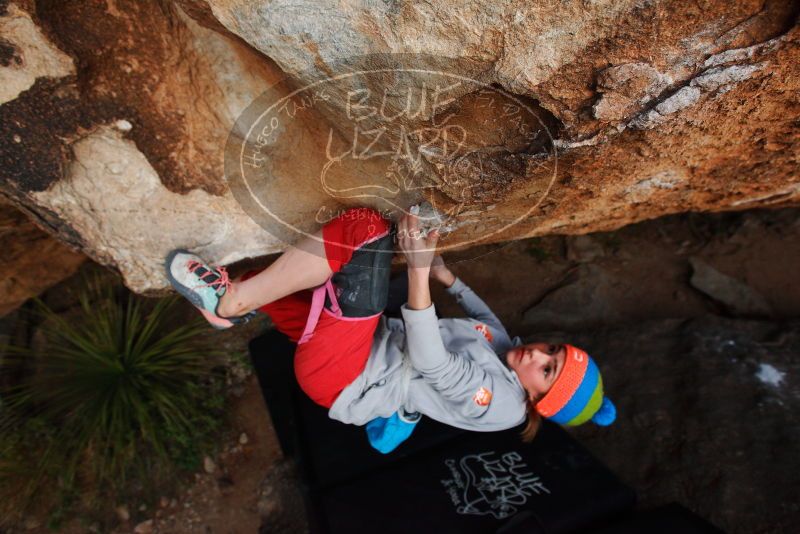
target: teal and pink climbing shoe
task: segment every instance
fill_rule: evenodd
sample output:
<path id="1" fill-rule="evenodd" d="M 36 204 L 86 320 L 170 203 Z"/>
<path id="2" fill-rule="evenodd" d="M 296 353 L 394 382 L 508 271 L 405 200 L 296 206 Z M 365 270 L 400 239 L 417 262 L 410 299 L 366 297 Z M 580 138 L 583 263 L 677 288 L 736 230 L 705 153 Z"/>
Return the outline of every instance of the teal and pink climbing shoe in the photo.
<path id="1" fill-rule="evenodd" d="M 184 250 L 174 250 L 167 257 L 165 262 L 166 274 L 173 287 L 193 304 L 216 329 L 225 329 L 247 321 L 254 316 L 256 312 L 252 312 L 240 317 L 222 317 L 216 312 L 221 298 L 231 284 L 226 269 L 222 267 L 213 267 L 204 262 L 200 257 Z"/>

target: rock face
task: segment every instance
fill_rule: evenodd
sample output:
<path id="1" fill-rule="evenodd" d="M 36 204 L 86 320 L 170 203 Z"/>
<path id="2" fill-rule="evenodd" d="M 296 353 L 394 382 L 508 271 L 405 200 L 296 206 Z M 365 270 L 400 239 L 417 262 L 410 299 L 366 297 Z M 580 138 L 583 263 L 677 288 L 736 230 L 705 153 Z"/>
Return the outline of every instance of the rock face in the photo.
<path id="1" fill-rule="evenodd" d="M 159 262 L 167 250 L 181 246 L 198 250 L 210 260 L 223 263 L 277 251 L 345 206 L 367 204 L 396 215 L 423 198 L 438 207 L 454 230 L 446 243 L 453 248 L 545 234 L 581 234 L 683 211 L 716 211 L 796 204 L 800 196 L 797 158 L 800 151 L 800 32 L 796 25 L 800 3 L 780 1 L 706 2 L 655 1 L 469 2 L 309 2 L 222 0 L 165 0 L 13 1 L 0 1 L 0 70 L 3 80 L 0 104 L 0 193 L 36 216 L 36 223 L 101 263 L 120 269 L 131 289 L 144 292 L 166 287 Z"/>
<path id="2" fill-rule="evenodd" d="M 3 252 L 4 275 L 0 283 L 0 293 L 3 297 L 0 303 L 0 316 L 4 315 L 22 304 L 27 299 L 38 294 L 54 284 L 73 274 L 86 259 L 84 255 L 74 251 L 38 228 L 23 214 L 11 206 L 0 202 L 0 248 Z"/>
<path id="3" fill-rule="evenodd" d="M 0 60 L 4 73 L 3 84 L 0 88 L 0 105 L 19 97 L 20 93 L 29 89 L 39 77 L 62 77 L 75 74 L 75 67 L 71 58 L 48 41 L 29 14 L 12 4 L 6 7 L 5 15 L 0 21 L 0 49 L 2 54 Z"/>
<path id="4" fill-rule="evenodd" d="M 31 14 L 51 40 L 43 42 L 12 41 L 20 32 L 4 36 L 21 58 L 2 68 L 4 79 L 36 80 L 0 108 L 3 194 L 38 215 L 37 223 L 101 263 L 120 269 L 130 287 L 143 291 L 164 286 L 159 266 L 166 252 L 184 242 L 189 247 L 204 249 L 210 257 L 227 261 L 276 249 L 277 241 L 252 223 L 234 202 L 223 179 L 222 156 L 225 139 L 236 117 L 253 99 L 278 78 L 270 61 L 229 35 L 223 35 L 198 24 L 175 5 L 159 2 L 99 2 L 41 2 Z M 1 16 L 24 18 L 20 8 L 10 3 Z M 245 252 L 232 232 L 260 245 Z M 42 72 L 42 65 L 74 65 L 80 65 L 76 72 L 65 67 Z M 26 51 L 54 54 L 49 61 L 31 55 L 31 63 Z"/>

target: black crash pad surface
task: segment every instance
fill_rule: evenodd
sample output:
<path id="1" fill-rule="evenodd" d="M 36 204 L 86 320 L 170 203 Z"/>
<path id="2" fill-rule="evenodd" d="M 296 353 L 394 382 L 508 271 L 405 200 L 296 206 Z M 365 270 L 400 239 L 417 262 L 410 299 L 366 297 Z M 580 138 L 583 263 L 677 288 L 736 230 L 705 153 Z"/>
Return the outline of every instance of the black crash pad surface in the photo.
<path id="1" fill-rule="evenodd" d="M 612 518 L 633 506 L 635 497 L 632 491 L 618 482 L 615 477 L 556 425 L 547 424 L 532 445 L 522 444 L 516 431 L 497 433 L 470 433 L 409 457 L 394 462 L 357 479 L 323 491 L 318 499 L 330 532 L 360 532 L 372 525 L 382 524 L 381 532 L 389 533 L 410 531 L 467 533 L 500 532 L 573 532 Z"/>
<path id="2" fill-rule="evenodd" d="M 408 441 L 386 456 L 370 448 L 363 427 L 344 425 L 328 418 L 326 410 L 307 399 L 295 382 L 292 366 L 294 345 L 278 332 L 270 331 L 250 343 L 251 356 L 284 453 L 295 457 L 303 470 L 315 516 L 311 521 L 316 531 L 334 533 L 373 532 L 501 533 L 577 532 L 604 525 L 633 507 L 636 495 L 558 425 L 546 423 L 533 443 L 524 445 L 519 438 L 519 429 L 489 433 L 467 432 L 423 418 Z"/>
<path id="3" fill-rule="evenodd" d="M 651 510 L 638 512 L 615 524 L 592 532 L 595 534 L 639 534 L 643 533 L 652 534 L 725 534 L 723 531 L 681 505 L 677 503 L 672 503 Z"/>

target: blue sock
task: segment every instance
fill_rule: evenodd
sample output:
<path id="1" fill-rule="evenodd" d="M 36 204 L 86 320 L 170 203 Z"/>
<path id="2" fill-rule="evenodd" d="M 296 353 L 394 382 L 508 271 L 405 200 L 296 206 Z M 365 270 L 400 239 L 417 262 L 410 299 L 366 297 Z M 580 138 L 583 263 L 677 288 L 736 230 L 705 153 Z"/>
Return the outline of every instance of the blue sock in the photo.
<path id="1" fill-rule="evenodd" d="M 380 417 L 372 420 L 366 424 L 366 428 L 367 436 L 371 446 L 383 454 L 387 454 L 392 451 L 410 436 L 419 420 L 419 416 L 414 420 L 410 422 L 400 418 L 397 412 L 386 418 Z"/>

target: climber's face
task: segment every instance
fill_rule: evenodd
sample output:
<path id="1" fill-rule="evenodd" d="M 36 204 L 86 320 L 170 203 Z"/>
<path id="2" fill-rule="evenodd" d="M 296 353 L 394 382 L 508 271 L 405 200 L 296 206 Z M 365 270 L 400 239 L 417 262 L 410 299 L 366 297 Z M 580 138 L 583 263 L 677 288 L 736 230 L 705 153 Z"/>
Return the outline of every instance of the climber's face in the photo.
<path id="1" fill-rule="evenodd" d="M 506 361 L 508 365 L 517 375 L 520 381 L 525 388 L 531 400 L 540 398 L 549 391 L 562 371 L 567 350 L 561 345 L 555 345 L 543 343 L 532 343 L 512 349 L 506 353 Z"/>

